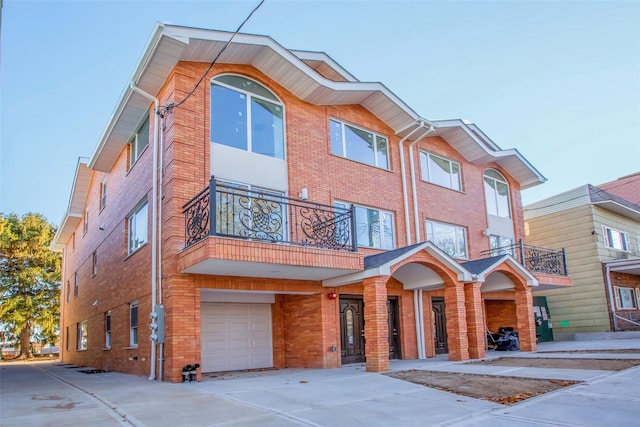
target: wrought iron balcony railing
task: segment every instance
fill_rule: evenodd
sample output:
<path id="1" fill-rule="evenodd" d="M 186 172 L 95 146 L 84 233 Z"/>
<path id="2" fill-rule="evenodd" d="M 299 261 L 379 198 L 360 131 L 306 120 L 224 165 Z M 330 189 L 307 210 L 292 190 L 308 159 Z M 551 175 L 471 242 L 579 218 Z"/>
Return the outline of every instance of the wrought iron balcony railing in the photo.
<path id="1" fill-rule="evenodd" d="M 481 253 L 486 257 L 507 254 L 514 256 L 527 270 L 532 272 L 567 276 L 566 254 L 564 249 L 558 250 L 542 247 L 526 244 L 519 240 L 518 244 L 496 248 Z"/>
<path id="2" fill-rule="evenodd" d="M 277 243 L 285 243 L 313 247 L 357 252 L 357 244 L 355 234 L 355 207 L 343 208 L 291 198 L 272 192 L 260 191 L 221 183 L 212 178 L 208 187 L 199 193 L 184 206 L 186 246 L 190 246 L 209 236 L 220 236 Z"/>

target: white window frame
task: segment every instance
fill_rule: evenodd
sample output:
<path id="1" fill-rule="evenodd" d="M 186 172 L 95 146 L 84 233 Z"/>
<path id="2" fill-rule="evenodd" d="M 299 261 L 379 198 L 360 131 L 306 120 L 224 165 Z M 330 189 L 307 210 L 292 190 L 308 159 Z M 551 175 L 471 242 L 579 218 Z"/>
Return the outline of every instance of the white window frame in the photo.
<path id="1" fill-rule="evenodd" d="M 77 323 L 77 337 L 76 350 L 88 350 L 88 323 L 87 319 Z"/>
<path id="2" fill-rule="evenodd" d="M 129 143 L 130 156 L 129 161 L 129 168 L 131 168 L 137 161 L 146 150 L 149 145 L 150 141 L 150 116 L 148 113 L 141 122 Z M 143 132 L 146 127 L 146 136 L 143 137 Z"/>
<path id="3" fill-rule="evenodd" d="M 614 286 L 614 290 L 617 309 L 624 310 L 638 310 L 640 306 L 640 289 L 636 288 Z M 624 294 L 628 295 L 625 297 L 622 295 Z"/>
<path id="4" fill-rule="evenodd" d="M 433 243 L 450 256 L 455 259 L 469 259 L 468 243 L 468 232 L 466 227 L 458 225 L 438 221 L 426 220 L 425 224 L 427 240 Z M 445 248 L 441 247 L 436 240 L 432 240 L 433 234 L 433 226 L 435 225 L 451 228 L 454 234 L 453 245 L 453 254 L 448 252 Z M 458 239 L 460 232 L 463 236 L 464 244 L 464 248 L 460 248 Z M 461 252 L 462 249 L 465 252 Z"/>
<path id="5" fill-rule="evenodd" d="M 139 340 L 139 322 L 140 320 L 138 302 L 136 301 L 132 301 L 129 306 L 130 340 L 130 347 L 137 347 Z M 135 310 L 135 323 L 134 320 L 134 316 L 133 314 Z"/>
<path id="6" fill-rule="evenodd" d="M 509 185 L 506 179 L 501 173 L 494 169 L 488 169 L 483 172 L 483 184 L 485 195 L 485 205 L 486 203 L 487 214 L 503 218 L 512 218 L 511 207 L 511 194 Z M 497 186 L 497 182 L 505 185 L 507 189 L 507 210 L 506 215 L 500 210 L 499 196 Z M 487 179 L 494 181 L 494 187 L 491 191 L 487 188 Z M 486 175 L 490 170 L 502 178 L 500 180 L 492 176 Z M 489 205 L 492 201 L 493 209 L 495 209 L 496 214 L 490 213 L 489 209 Z M 492 191 L 492 195 L 488 192 Z"/>
<path id="7" fill-rule="evenodd" d="M 111 348 L 111 311 L 107 311 L 105 314 L 105 348 Z"/>
<path id="8" fill-rule="evenodd" d="M 284 104 L 280 100 L 269 88 L 257 81 L 242 75 L 232 74 L 223 74 L 213 77 L 210 81 L 210 95 L 212 95 L 212 87 L 216 85 L 239 93 L 245 95 L 245 106 L 247 131 L 247 152 L 253 152 L 253 143 L 251 98 L 254 98 L 278 106 L 282 109 L 282 158 L 278 156 L 270 156 L 260 153 L 255 153 L 257 154 L 282 160 L 286 159 L 286 113 Z M 240 89 L 236 86 L 222 82 L 216 79 L 226 76 L 231 76 L 241 78 L 251 82 L 261 87 L 274 97 L 272 98 L 262 96 L 252 91 Z M 210 142 L 226 146 L 228 145 L 213 140 L 212 129 L 210 126 Z M 210 113 L 210 120 L 213 121 L 212 113 Z M 211 100 L 209 109 L 212 109 Z M 237 147 L 230 147 L 243 150 Z"/>
<path id="9" fill-rule="evenodd" d="M 139 203 L 127 218 L 128 230 L 128 254 L 131 254 L 135 252 L 145 245 L 148 241 L 148 228 L 149 222 L 148 213 L 148 202 L 144 198 L 143 202 Z M 145 225 L 144 235 L 145 237 L 143 241 L 136 238 L 137 237 L 138 227 L 136 220 L 140 214 L 141 216 L 144 209 Z"/>
<path id="10" fill-rule="evenodd" d="M 442 156 L 424 151 L 420 151 L 421 173 L 421 179 L 432 184 L 451 189 L 455 191 L 462 191 L 462 172 L 460 163 L 446 158 Z M 448 173 L 450 181 L 448 185 L 442 185 L 441 183 L 435 182 L 432 176 L 432 171 L 430 165 L 430 158 L 435 158 L 449 163 L 449 169 Z M 455 175 L 453 172 L 454 165 L 457 165 L 458 169 L 457 179 L 455 179 Z"/>
<path id="11" fill-rule="evenodd" d="M 607 248 L 625 252 L 630 252 L 629 238 L 628 233 L 618 230 L 614 228 L 602 225 L 604 240 L 604 244 Z M 615 245 L 619 242 L 622 247 L 618 247 Z M 615 237 L 619 237 L 619 240 L 615 238 Z"/>
<path id="12" fill-rule="evenodd" d="M 386 170 L 390 170 L 390 159 L 389 138 L 381 134 L 366 128 L 349 123 L 343 121 L 335 118 L 330 118 L 329 123 L 329 131 L 330 133 L 329 137 L 332 150 L 331 149 L 332 154 L 360 163 Z M 347 156 L 347 140 L 345 132 L 346 126 L 372 135 L 372 139 L 374 142 L 373 149 L 374 164 L 367 163 Z M 338 123 L 341 127 L 341 143 L 342 153 L 335 153 L 333 150 L 333 145 L 331 139 L 332 134 L 331 129 L 331 122 Z M 386 151 L 387 165 L 379 165 L 378 148 L 377 142 L 379 137 L 385 140 L 386 146 Z"/>
<path id="13" fill-rule="evenodd" d="M 378 225 L 378 235 L 377 237 L 378 245 L 375 245 L 375 235 L 374 238 L 374 245 L 364 245 L 359 238 L 357 246 L 376 249 L 382 249 L 386 250 L 395 249 L 396 245 L 395 228 L 394 214 L 392 212 L 373 207 L 354 204 L 356 216 L 355 220 L 357 229 L 361 223 L 358 220 L 358 212 L 362 212 L 363 209 L 374 212 L 378 212 L 379 223 L 384 224 L 389 217 L 390 227 L 389 233 L 380 233 L 380 228 Z M 352 204 L 341 201 L 336 201 L 333 206 L 349 209 Z M 366 222 L 367 230 L 370 234 L 373 224 Z M 360 234 L 358 230 L 355 230 L 356 238 Z M 389 238 L 391 242 L 387 242 Z"/>

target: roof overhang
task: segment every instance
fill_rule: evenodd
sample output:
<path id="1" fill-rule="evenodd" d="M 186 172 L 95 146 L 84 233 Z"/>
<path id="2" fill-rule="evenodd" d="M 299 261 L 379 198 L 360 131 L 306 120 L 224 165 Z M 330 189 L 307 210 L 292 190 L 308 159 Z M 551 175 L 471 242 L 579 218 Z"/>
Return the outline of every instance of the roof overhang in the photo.
<path id="1" fill-rule="evenodd" d="M 60 252 L 64 249 L 65 245 L 75 230 L 82 219 L 83 215 L 84 206 L 89 190 L 92 172 L 88 167 L 86 162 L 79 158 L 77 165 L 72 189 L 67 211 L 63 216 L 50 247 L 52 251 Z"/>
<path id="2" fill-rule="evenodd" d="M 636 258 L 615 260 L 605 263 L 608 267 L 610 271 L 634 275 L 640 275 L 640 258 Z"/>
<path id="3" fill-rule="evenodd" d="M 317 105 L 348 105 L 359 104 L 379 118 L 397 132 L 419 119 L 419 115 L 381 83 L 359 82 L 324 54 L 288 50 L 269 37 L 260 35 L 237 34 L 218 60 L 219 63 L 243 64 L 253 66 L 305 102 Z M 170 73 L 179 61 L 210 62 L 226 45 L 234 33 L 170 25 L 157 24 L 130 82 L 150 95 L 157 96 Z M 90 168 L 106 172 L 110 170 L 119 154 L 130 139 L 149 108 L 150 101 L 133 90 L 128 83 L 101 137 L 89 163 Z M 333 76 L 340 81 L 334 81 L 324 76 Z M 311 67 L 322 68 L 322 73 Z"/>
<path id="4" fill-rule="evenodd" d="M 323 281 L 323 286 L 328 287 L 336 287 L 358 282 L 371 277 L 392 275 L 391 271 L 393 266 L 419 252 L 424 251 L 441 263 L 444 267 L 457 274 L 459 282 L 471 282 L 475 279 L 472 274 L 431 242 L 427 241 L 410 247 L 402 248 L 365 258 L 365 266 L 368 265 L 364 270 L 342 276 L 329 279 Z M 367 262 L 367 258 L 373 259 L 374 257 L 378 257 L 384 261 L 381 262 Z M 398 256 L 393 256 L 395 252 Z"/>
<path id="5" fill-rule="evenodd" d="M 520 189 L 527 189 L 545 182 L 546 178 L 515 149 L 502 149 L 484 134 L 477 126 L 458 119 L 452 120 L 432 120 L 431 122 L 435 127 L 431 135 L 441 137 L 468 161 L 474 164 L 483 164 L 495 162 L 520 184 Z"/>
<path id="6" fill-rule="evenodd" d="M 624 205 L 612 200 L 606 200 L 602 201 L 592 202 L 593 205 L 598 206 L 609 211 L 616 213 L 636 221 L 640 222 L 640 211 Z"/>

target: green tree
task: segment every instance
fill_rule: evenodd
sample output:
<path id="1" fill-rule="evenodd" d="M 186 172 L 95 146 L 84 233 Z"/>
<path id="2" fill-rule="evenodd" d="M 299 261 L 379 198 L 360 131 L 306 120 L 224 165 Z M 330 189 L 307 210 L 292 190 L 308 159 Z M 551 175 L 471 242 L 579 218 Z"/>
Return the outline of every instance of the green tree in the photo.
<path id="1" fill-rule="evenodd" d="M 9 337 L 20 340 L 20 352 L 18 358 L 31 358 L 31 336 L 44 343 L 54 343 L 57 337 L 60 296 L 60 271 L 61 257 L 48 248 L 55 234 L 55 228 L 39 214 L 30 213 L 19 217 L 14 214 L 7 215 L 0 213 L 0 324 Z"/>

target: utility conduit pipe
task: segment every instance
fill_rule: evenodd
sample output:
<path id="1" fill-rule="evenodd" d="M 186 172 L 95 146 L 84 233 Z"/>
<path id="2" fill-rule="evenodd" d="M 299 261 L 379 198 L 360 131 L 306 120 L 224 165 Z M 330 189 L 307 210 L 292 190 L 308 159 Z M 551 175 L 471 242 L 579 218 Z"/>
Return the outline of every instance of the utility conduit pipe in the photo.
<path id="1" fill-rule="evenodd" d="M 154 102 L 154 119 L 153 148 L 153 169 L 152 200 L 152 244 L 151 269 L 152 313 L 155 310 L 157 294 L 157 244 L 158 238 L 157 234 L 158 192 L 158 186 L 157 182 L 158 176 L 158 154 L 159 148 L 158 144 L 159 136 L 159 100 L 136 86 L 132 80 L 130 86 L 131 90 Z M 149 380 L 156 380 L 156 342 L 151 342 L 150 369 L 150 373 Z"/>

